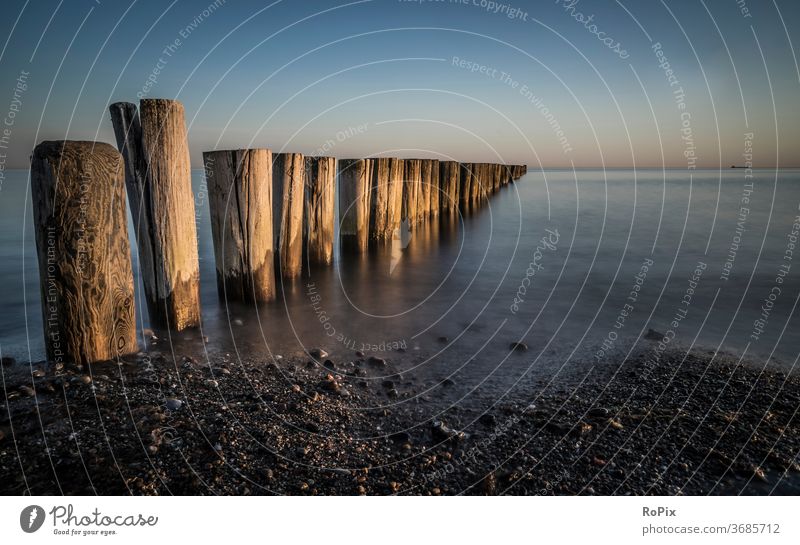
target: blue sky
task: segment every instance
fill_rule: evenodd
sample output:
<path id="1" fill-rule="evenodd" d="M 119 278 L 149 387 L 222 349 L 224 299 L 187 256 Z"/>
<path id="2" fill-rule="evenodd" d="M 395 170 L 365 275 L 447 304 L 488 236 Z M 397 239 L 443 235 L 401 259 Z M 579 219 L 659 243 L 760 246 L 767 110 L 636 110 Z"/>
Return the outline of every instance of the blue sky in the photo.
<path id="1" fill-rule="evenodd" d="M 747 0 L 745 14 L 735 0 L 673 1 L 650 0 L 509 2 L 481 0 L 403 1 L 399 0 L 254 2 L 229 0 L 171 1 L 17 0 L 4 3 L 3 34 L 7 38 L 0 62 L 4 85 L 0 98 L 0 116 L 16 107 L 6 140 L 7 167 L 24 167 L 35 143 L 48 139 L 95 139 L 114 143 L 107 105 L 116 101 L 137 101 L 137 94 L 180 99 L 186 107 L 193 164 L 200 167 L 202 151 L 217 148 L 260 147 L 313 154 L 321 150 L 341 158 L 376 154 L 452 158 L 464 161 L 500 161 L 548 167 L 595 166 L 687 167 L 692 152 L 698 168 L 742 164 L 746 133 L 751 133 L 755 166 L 800 166 L 800 78 L 789 40 L 800 46 L 800 8 L 794 0 Z M 662 61 L 668 60 L 677 84 L 670 86 Z M 683 88 L 683 111 L 676 100 L 675 89 Z M 24 90 L 17 89 L 17 79 L 26 73 Z M 664 59 L 655 54 L 652 44 L 660 43 Z"/>

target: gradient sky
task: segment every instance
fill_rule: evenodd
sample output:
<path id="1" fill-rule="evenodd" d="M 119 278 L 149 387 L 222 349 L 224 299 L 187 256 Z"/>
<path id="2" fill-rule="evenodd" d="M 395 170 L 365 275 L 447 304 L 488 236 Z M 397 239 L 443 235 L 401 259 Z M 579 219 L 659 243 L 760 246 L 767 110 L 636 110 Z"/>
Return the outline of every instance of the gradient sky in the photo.
<path id="1" fill-rule="evenodd" d="M 137 93 L 181 100 L 186 109 L 193 166 L 201 166 L 201 151 L 222 148 L 256 147 L 353 157 L 377 154 L 453 158 L 464 161 L 499 161 L 549 167 L 688 166 L 684 153 L 693 144 L 699 168 L 742 164 L 746 133 L 751 132 L 755 166 L 800 166 L 800 74 L 791 44 L 800 45 L 800 1 L 747 0 L 748 17 L 735 0 L 673 1 L 654 0 L 498 2 L 502 10 L 494 14 L 483 0 L 400 0 L 251 2 L 231 0 L 188 1 L 6 0 L 1 24 L 6 41 L 0 59 L 0 116 L 4 116 L 6 168 L 25 167 L 34 144 L 47 139 L 94 139 L 114 143 L 107 105 L 117 101 L 137 101 Z M 693 143 L 681 139 L 681 110 L 651 45 L 659 41 L 684 92 Z M 593 30 L 618 43 L 629 55 L 625 60 L 600 41 Z M 486 68 L 486 74 L 454 65 L 454 57 Z M 571 15 L 594 15 L 592 31 Z M 25 91 L 17 90 L 17 79 L 28 72 Z M 517 8 L 516 18 L 504 10 Z M 537 99 L 524 95 L 525 86 Z"/>

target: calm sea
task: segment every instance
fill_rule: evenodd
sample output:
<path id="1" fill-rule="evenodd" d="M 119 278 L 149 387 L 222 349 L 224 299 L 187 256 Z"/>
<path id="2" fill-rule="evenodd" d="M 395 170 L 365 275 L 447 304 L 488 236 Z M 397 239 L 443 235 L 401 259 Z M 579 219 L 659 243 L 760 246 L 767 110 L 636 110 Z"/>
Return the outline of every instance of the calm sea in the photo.
<path id="1" fill-rule="evenodd" d="M 652 329 L 669 335 L 671 345 L 705 351 L 725 351 L 756 362 L 790 368 L 800 352 L 799 324 L 795 312 L 800 287 L 800 256 L 793 233 L 800 203 L 800 170 L 755 171 L 751 193 L 743 169 L 721 171 L 592 170 L 531 172 L 493 197 L 488 205 L 446 225 L 428 225 L 412 231 L 407 246 L 357 259 L 338 256 L 334 268 L 313 271 L 300 282 L 284 286 L 276 302 L 256 308 L 227 303 L 217 295 L 208 209 L 200 170 L 194 172 L 204 322 L 202 335 L 208 336 L 208 350 L 243 355 L 289 354 L 319 345 L 335 355 L 357 350 L 387 353 L 402 346 L 415 366 L 442 365 L 484 378 L 503 375 L 502 369 L 552 369 L 567 365 L 601 365 L 624 356 L 633 341 Z M 44 358 L 38 277 L 27 171 L 9 171 L 0 192 L 0 347 L 2 355 L 33 361 Z M 202 334 L 190 331 L 161 341 L 159 350 L 191 351 Z M 530 349 L 517 358 L 509 354 L 509 342 L 524 341 Z M 146 310 L 139 298 L 139 328 L 147 327 Z"/>

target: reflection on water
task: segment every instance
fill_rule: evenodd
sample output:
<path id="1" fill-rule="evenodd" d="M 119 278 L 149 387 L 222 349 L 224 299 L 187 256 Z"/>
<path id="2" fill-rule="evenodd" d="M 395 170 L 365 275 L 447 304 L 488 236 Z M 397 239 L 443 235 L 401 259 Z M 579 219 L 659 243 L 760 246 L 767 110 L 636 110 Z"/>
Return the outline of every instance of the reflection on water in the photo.
<path id="1" fill-rule="evenodd" d="M 791 365 L 800 348 L 795 322 L 788 322 L 798 295 L 799 264 L 786 277 L 759 341 L 749 338 L 782 263 L 800 200 L 799 171 L 757 171 L 747 224 L 728 281 L 720 277 L 737 227 L 743 180 L 742 172 L 697 171 L 691 179 L 685 171 L 626 171 L 533 171 L 492 198 L 489 204 L 445 221 L 429 222 L 414 229 L 406 248 L 383 247 L 363 256 L 336 256 L 335 267 L 313 269 L 299 281 L 281 284 L 277 302 L 256 307 L 226 302 L 218 297 L 206 202 L 197 201 L 205 337 L 211 351 L 285 355 L 320 346 L 336 357 L 350 356 L 354 350 L 389 352 L 404 349 L 404 365 L 439 377 L 460 368 L 460 376 L 490 387 L 531 371 L 550 374 L 565 366 L 586 367 L 623 354 L 632 341 L 652 328 L 662 332 L 675 328 L 674 344 L 726 350 L 762 359 L 770 355 Z M 1 194 L 0 287 L 3 291 L 1 320 L 3 356 L 42 358 L 38 281 L 28 201 L 25 195 L 26 171 L 10 172 Z M 678 328 L 670 327 L 698 261 L 708 264 Z M 622 324 L 616 325 L 645 259 L 654 260 Z M 176 352 L 196 352 L 200 332 L 172 335 Z M 558 246 L 536 255 L 537 244 L 549 229 L 559 231 Z M 594 358 L 599 346 L 611 336 L 615 337 L 603 358 Z M 529 351 L 509 353 L 510 342 L 525 341 Z M 194 184 L 199 188 L 203 171 L 194 172 Z"/>

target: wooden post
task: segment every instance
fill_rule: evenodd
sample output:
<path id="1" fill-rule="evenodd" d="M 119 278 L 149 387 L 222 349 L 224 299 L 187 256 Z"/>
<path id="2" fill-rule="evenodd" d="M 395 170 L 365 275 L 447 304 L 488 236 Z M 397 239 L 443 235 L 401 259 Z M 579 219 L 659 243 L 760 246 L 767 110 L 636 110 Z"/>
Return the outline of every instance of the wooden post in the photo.
<path id="1" fill-rule="evenodd" d="M 443 214 L 449 214 L 454 215 L 458 212 L 460 181 L 460 166 L 458 162 L 452 161 L 440 161 L 440 174 L 442 193 L 441 210 Z"/>
<path id="2" fill-rule="evenodd" d="M 113 359 L 137 351 L 134 288 L 127 225 L 123 158 L 113 147 L 105 143 L 70 141 L 47 141 L 36 146 L 31 159 L 31 187 L 47 356 L 50 361 L 84 364 Z"/>
<path id="3" fill-rule="evenodd" d="M 371 193 L 370 199 L 371 203 L 370 226 L 369 233 L 370 243 L 381 244 L 391 240 L 395 229 L 394 194 L 394 184 L 390 185 L 390 158 L 377 158 L 372 160 Z"/>
<path id="4" fill-rule="evenodd" d="M 441 191 L 440 184 L 440 171 L 439 160 L 433 159 L 427 161 L 430 170 L 429 174 L 428 183 L 430 188 L 429 197 L 429 214 L 431 218 L 439 217 L 440 211 Z"/>
<path id="5" fill-rule="evenodd" d="M 305 161 L 305 228 L 304 232 L 306 253 L 309 263 L 320 265 L 330 265 L 333 261 L 333 249 L 335 222 L 335 191 L 336 159 L 332 157 L 307 157 Z"/>
<path id="6" fill-rule="evenodd" d="M 282 277 L 286 279 L 291 279 L 300 277 L 302 270 L 303 229 L 304 199 L 304 182 L 305 164 L 303 155 L 298 153 L 279 153 L 273 155 L 273 164 L 272 168 L 273 180 L 273 244 L 276 251 L 278 268 Z"/>
<path id="7" fill-rule="evenodd" d="M 492 163 L 492 193 L 497 193 L 500 189 L 500 166 L 496 163 Z"/>
<path id="8" fill-rule="evenodd" d="M 178 101 L 163 99 L 143 99 L 140 103 L 140 111 L 137 118 L 135 105 L 128 103 L 111 104 L 110 110 L 118 146 L 126 161 L 126 184 L 136 231 L 141 273 L 148 305 L 150 320 L 153 326 L 178 330 L 200 325 L 199 270 L 194 201 L 191 185 L 191 171 L 183 105 Z"/>
<path id="9" fill-rule="evenodd" d="M 460 186 L 459 190 L 460 200 L 460 206 L 465 207 L 471 204 L 470 196 L 471 198 L 472 185 L 475 184 L 474 165 L 473 163 L 460 163 Z"/>
<path id="10" fill-rule="evenodd" d="M 392 229 L 392 238 L 399 235 L 400 224 L 402 220 L 403 200 L 405 181 L 405 160 L 392 157 L 389 162 L 389 207 L 388 222 Z"/>
<path id="11" fill-rule="evenodd" d="M 368 233 L 371 202 L 372 159 L 344 159 L 339 162 L 339 198 L 340 234 L 343 250 L 362 253 L 367 251 L 369 238 Z"/>
<path id="12" fill-rule="evenodd" d="M 208 187 L 209 203 L 219 297 L 228 300 L 264 302 L 275 298 L 272 198 L 272 152 L 267 149 L 204 151 L 203 156 Z"/>
<path id="13" fill-rule="evenodd" d="M 402 218 L 407 221 L 409 230 L 412 230 L 418 221 L 417 213 L 418 213 L 417 201 L 421 192 L 421 159 L 407 159 L 405 162 L 405 169 L 404 176 L 405 180 L 403 194 Z"/>
<path id="14" fill-rule="evenodd" d="M 427 159 L 421 160 L 421 181 L 419 201 L 421 205 L 420 212 L 422 219 L 426 220 L 433 215 L 431 205 L 433 180 L 434 178 L 434 165 L 433 160 Z M 436 173 L 438 179 L 438 167 Z"/>
<path id="15" fill-rule="evenodd" d="M 471 172 L 472 180 L 471 178 L 469 201 L 472 206 L 479 206 L 481 201 L 480 186 L 480 164 L 476 163 L 471 163 Z"/>
<path id="16" fill-rule="evenodd" d="M 419 165 L 419 174 L 415 182 L 416 200 L 415 220 L 417 225 L 424 223 L 427 218 L 427 212 L 429 193 L 426 197 L 425 190 L 425 171 L 427 161 L 422 159 L 418 159 Z"/>

